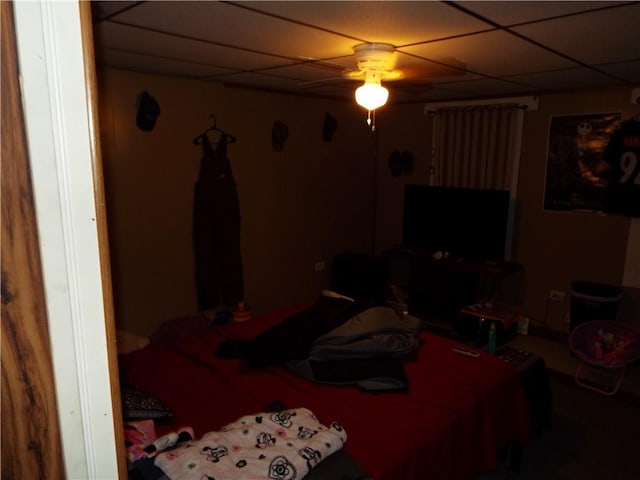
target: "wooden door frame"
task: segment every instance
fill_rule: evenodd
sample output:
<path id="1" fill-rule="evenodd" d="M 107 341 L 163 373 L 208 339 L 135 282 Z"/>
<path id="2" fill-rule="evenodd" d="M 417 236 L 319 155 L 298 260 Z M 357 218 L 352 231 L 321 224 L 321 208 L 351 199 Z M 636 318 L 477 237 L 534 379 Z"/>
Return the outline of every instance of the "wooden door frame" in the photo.
<path id="1" fill-rule="evenodd" d="M 90 2 L 40 2 L 11 2 L 14 15 L 21 89 L 17 97 L 23 99 L 26 149 L 31 169 L 27 172 L 33 188 L 44 297 L 39 303 L 46 313 L 56 396 L 46 398 L 56 406 L 66 478 L 126 478 L 126 469 L 117 363 L 117 351 L 112 301 L 110 267 L 97 108 L 97 93 Z M 44 427 L 39 433 L 44 439 L 51 433 Z M 5 382 L 4 355 L 3 351 L 3 387 Z M 47 340 L 46 330 L 37 333 Z M 17 321 L 14 328 L 21 329 L 24 325 Z M 38 404 L 46 403 L 39 397 Z"/>
<path id="2" fill-rule="evenodd" d="M 1 466 L 2 478 L 65 478 L 52 367 L 38 240 L 22 109 L 20 102 L 19 74 L 14 29 L 12 5 L 8 2 L 0 2 L 2 47 L 1 158 L 2 237 L 1 248 L 2 282 L 2 313 L 1 358 L 2 370 L 1 435 L 2 439 Z"/>

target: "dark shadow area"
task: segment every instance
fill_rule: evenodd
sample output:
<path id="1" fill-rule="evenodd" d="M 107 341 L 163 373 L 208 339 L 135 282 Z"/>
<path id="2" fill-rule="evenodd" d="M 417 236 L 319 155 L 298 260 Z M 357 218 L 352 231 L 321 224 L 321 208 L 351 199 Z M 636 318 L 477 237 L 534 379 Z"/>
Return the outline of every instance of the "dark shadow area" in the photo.
<path id="1" fill-rule="evenodd" d="M 638 446 L 640 442 L 640 399 L 626 395 L 605 396 L 574 386 L 571 378 L 553 374 L 550 378 L 553 395 L 554 409 L 549 426 L 533 439 L 523 452 L 523 461 L 519 472 L 507 471 L 502 467 L 500 471 L 481 475 L 475 480 L 495 480 L 500 479 L 523 480 L 603 480 L 624 480 L 640 478 L 640 462 L 638 458 Z"/>

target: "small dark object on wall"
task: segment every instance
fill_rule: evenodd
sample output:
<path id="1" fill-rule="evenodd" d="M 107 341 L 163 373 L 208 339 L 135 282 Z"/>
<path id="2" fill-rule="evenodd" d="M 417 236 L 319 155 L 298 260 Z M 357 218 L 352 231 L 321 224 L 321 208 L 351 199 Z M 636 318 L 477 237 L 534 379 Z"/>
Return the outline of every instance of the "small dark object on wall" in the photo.
<path id="1" fill-rule="evenodd" d="M 390 156 L 388 160 L 388 164 L 390 172 L 393 177 L 399 177 L 402 173 L 402 167 L 400 163 L 401 155 L 400 151 L 394 150 Z"/>
<path id="2" fill-rule="evenodd" d="M 337 128 L 337 120 L 330 113 L 326 112 L 323 125 L 323 129 L 322 136 L 323 140 L 329 142 L 332 140 Z"/>
<path id="3" fill-rule="evenodd" d="M 406 149 L 402 154 L 400 159 L 400 163 L 402 170 L 404 174 L 411 174 L 414 169 L 414 161 L 413 156 L 411 152 Z"/>
<path id="4" fill-rule="evenodd" d="M 161 112 L 160 107 L 156 99 L 150 95 L 148 91 L 143 91 L 138 95 L 137 104 L 138 112 L 137 110 L 136 124 L 142 131 L 152 131 L 155 126 L 157 118 Z"/>
<path id="5" fill-rule="evenodd" d="M 413 172 L 414 168 L 414 162 L 412 154 L 407 150 L 401 152 L 398 150 L 394 150 L 390 156 L 388 160 L 388 164 L 390 172 L 393 177 L 397 177 L 403 174 L 409 174 Z"/>
<path id="6" fill-rule="evenodd" d="M 289 132 L 287 125 L 282 122 L 278 120 L 273 124 L 272 133 L 272 146 L 275 152 L 282 152 L 285 143 L 288 138 Z"/>

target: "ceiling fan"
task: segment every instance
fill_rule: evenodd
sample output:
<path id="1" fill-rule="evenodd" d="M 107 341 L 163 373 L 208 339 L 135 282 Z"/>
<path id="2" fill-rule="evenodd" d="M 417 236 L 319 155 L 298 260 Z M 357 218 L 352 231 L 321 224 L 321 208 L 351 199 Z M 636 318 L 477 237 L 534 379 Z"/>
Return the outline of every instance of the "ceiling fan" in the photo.
<path id="1" fill-rule="evenodd" d="M 400 68 L 396 68 L 396 61 L 400 54 L 393 45 L 386 43 L 378 43 L 373 42 L 360 44 L 353 47 L 354 55 L 338 57 L 342 59 L 355 58 L 356 67 L 350 67 L 334 61 L 312 57 L 298 57 L 301 61 L 307 64 L 339 72 L 340 76 L 301 82 L 300 85 L 308 85 L 339 80 L 365 80 L 368 72 L 375 72 L 383 81 L 396 80 L 406 80 L 410 82 L 420 82 L 436 77 L 447 77 L 465 75 L 467 68 L 465 63 L 454 57 L 434 58 L 429 59 L 416 57 L 419 61 L 413 63 L 407 62 Z"/>
<path id="2" fill-rule="evenodd" d="M 354 51 L 357 70 L 344 70 L 342 73 L 343 77 L 356 80 L 366 80 L 368 76 L 373 76 L 385 81 L 403 78 L 402 71 L 395 69 L 396 57 L 395 47 L 393 45 L 384 43 L 364 43 L 354 47 Z"/>
<path id="3" fill-rule="evenodd" d="M 403 77 L 402 71 L 395 69 L 395 47 L 389 44 L 381 43 L 365 43 L 354 47 L 357 69 L 356 71 L 343 72 L 344 77 L 364 81 L 363 85 L 356 89 L 355 94 L 356 102 L 370 112 L 384 105 L 387 101 L 389 94 L 388 90 L 382 86 L 382 80 L 396 80 Z"/>
<path id="4" fill-rule="evenodd" d="M 359 44 L 353 47 L 355 62 L 355 68 L 348 67 L 315 59 L 306 59 L 310 64 L 332 69 L 340 69 L 340 76 L 308 82 L 304 82 L 300 85 L 307 85 L 342 79 L 362 81 L 363 83 L 356 91 L 356 103 L 371 111 L 384 105 L 388 99 L 389 91 L 381 85 L 383 81 L 408 80 L 410 84 L 416 84 L 424 88 L 425 80 L 438 76 L 464 75 L 466 65 L 456 59 L 450 58 L 439 60 L 429 60 L 430 68 L 427 70 L 410 65 L 406 65 L 401 69 L 396 67 L 396 61 L 399 54 L 393 45 L 386 43 L 376 43 L 372 42 Z"/>
<path id="5" fill-rule="evenodd" d="M 303 85 L 315 83 L 320 83 L 324 81 L 333 81 L 337 79 L 364 80 L 368 74 L 374 74 L 384 80 L 393 80 L 403 78 L 404 75 L 402 71 L 395 69 L 396 58 L 397 54 L 394 46 L 386 43 L 363 43 L 353 47 L 356 64 L 355 68 L 311 57 L 299 57 L 307 63 L 312 65 L 339 71 L 340 77 L 333 77 L 322 80 L 314 80 L 302 83 Z"/>

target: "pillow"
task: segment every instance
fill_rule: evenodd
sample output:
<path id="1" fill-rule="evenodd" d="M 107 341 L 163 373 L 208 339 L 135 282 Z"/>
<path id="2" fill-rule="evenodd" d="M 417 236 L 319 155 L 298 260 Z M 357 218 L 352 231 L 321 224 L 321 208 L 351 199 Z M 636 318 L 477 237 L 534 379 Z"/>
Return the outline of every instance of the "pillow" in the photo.
<path id="1" fill-rule="evenodd" d="M 123 416 L 125 420 L 138 419 L 158 419 L 173 417 L 173 411 L 159 400 L 153 396 L 128 383 L 121 384 L 121 396 L 122 400 Z"/>

